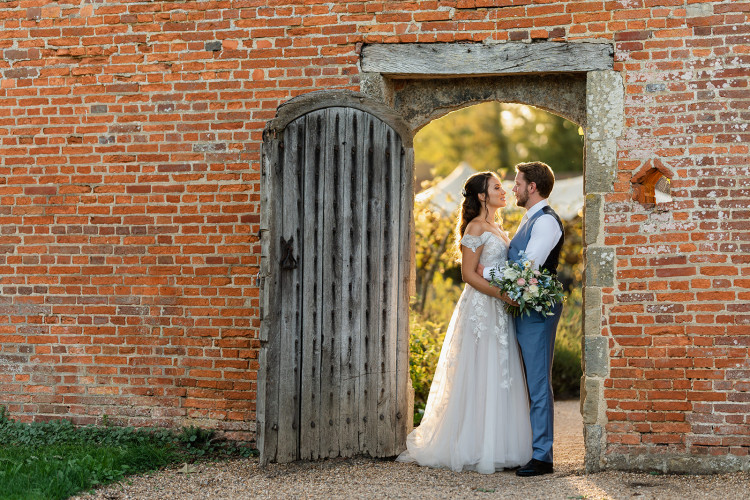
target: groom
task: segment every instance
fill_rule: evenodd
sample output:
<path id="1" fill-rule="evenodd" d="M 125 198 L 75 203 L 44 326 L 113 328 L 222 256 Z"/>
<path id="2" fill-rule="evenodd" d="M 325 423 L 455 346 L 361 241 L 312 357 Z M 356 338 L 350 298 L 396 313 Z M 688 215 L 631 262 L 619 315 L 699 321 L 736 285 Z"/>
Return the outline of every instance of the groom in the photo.
<path id="1" fill-rule="evenodd" d="M 529 394 L 533 452 L 531 461 L 515 471 L 518 476 L 536 476 L 553 472 L 553 427 L 554 407 L 551 374 L 556 331 L 562 310 L 562 304 L 557 304 L 551 317 L 536 312 L 516 318 L 516 334 L 523 358 Z M 513 190 L 516 196 L 516 204 L 527 210 L 509 247 L 508 260 L 515 261 L 523 250 L 536 269 L 545 269 L 556 275 L 560 253 L 564 238 L 562 221 L 547 203 L 554 184 L 554 174 L 549 166 L 541 162 L 530 162 L 516 165 L 517 173 Z M 486 279 L 490 280 L 490 269 L 480 269 Z"/>

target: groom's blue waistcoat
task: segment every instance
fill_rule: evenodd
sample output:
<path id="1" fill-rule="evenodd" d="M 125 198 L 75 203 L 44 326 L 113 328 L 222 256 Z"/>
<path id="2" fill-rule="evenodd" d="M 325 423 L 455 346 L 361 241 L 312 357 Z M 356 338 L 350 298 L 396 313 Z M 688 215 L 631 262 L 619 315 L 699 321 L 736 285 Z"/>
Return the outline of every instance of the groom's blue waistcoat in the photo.
<path id="1" fill-rule="evenodd" d="M 526 223 L 514 236 L 509 244 L 508 261 L 517 261 L 520 251 L 525 251 L 530 240 L 533 226 L 540 216 L 545 214 L 553 216 L 559 225 L 563 233 L 556 245 L 552 250 L 546 260 L 539 266 L 540 270 L 548 270 L 551 274 L 556 274 L 561 250 L 564 240 L 564 231 L 562 223 L 560 219 L 553 209 L 547 205 L 530 217 Z"/>
<path id="2" fill-rule="evenodd" d="M 551 372 L 557 326 L 562 310 L 562 305 L 557 303 L 553 315 L 549 316 L 534 312 L 515 318 L 516 334 L 524 364 L 530 403 L 530 418 L 532 430 L 533 458 L 547 462 L 553 462 L 552 451 L 553 447 L 554 401 L 551 380 Z M 548 205 L 530 217 L 526 224 L 519 230 L 511 241 L 508 254 L 509 260 L 517 260 L 520 252 L 526 249 L 530 239 L 534 223 L 544 214 L 552 215 L 563 230 L 562 224 L 558 216 Z M 552 273 L 556 273 L 560 252 L 564 238 L 563 234 L 544 263 L 540 264 L 540 269 L 545 269 Z"/>

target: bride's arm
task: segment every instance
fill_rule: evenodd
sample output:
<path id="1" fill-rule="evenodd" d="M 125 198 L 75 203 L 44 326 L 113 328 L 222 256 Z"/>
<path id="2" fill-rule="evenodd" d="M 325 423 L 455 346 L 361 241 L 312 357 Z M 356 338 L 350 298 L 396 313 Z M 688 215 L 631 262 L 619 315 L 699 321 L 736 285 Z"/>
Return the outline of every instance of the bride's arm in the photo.
<path id="1" fill-rule="evenodd" d="M 482 293 L 508 302 L 508 298 L 499 288 L 491 286 L 477 270 L 479 263 L 479 259 L 483 247 L 477 247 L 476 252 L 463 245 L 461 246 L 462 256 L 461 270 L 463 281 Z"/>

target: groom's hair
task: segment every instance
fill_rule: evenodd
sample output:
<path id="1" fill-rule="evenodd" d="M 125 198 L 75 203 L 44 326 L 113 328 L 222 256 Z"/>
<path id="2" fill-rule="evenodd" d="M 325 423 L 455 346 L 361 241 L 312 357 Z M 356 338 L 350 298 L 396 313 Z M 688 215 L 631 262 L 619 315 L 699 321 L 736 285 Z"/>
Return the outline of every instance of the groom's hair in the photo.
<path id="1" fill-rule="evenodd" d="M 523 173 L 527 183 L 534 182 L 540 195 L 544 198 L 548 198 L 553 188 L 555 180 L 554 174 L 551 168 L 545 163 L 538 161 L 532 162 L 520 163 L 515 166 L 516 170 Z"/>

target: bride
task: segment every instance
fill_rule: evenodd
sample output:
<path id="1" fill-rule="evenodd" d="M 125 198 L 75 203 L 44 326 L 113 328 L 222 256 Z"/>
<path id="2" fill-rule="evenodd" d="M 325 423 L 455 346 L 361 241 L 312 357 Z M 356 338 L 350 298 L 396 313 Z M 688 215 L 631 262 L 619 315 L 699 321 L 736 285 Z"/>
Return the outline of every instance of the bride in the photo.
<path id="1" fill-rule="evenodd" d="M 500 290 L 491 286 L 477 271 L 477 264 L 489 267 L 506 261 L 509 238 L 495 221 L 497 210 L 505 206 L 505 193 L 498 178 L 491 172 L 473 174 L 466 182 L 462 193 L 464 197 L 457 229 L 457 238 L 460 242 L 462 276 L 466 286 L 454 310 L 444 341 L 421 424 L 407 436 L 407 449 L 396 460 L 404 462 L 415 462 L 424 466 L 449 468 L 455 471 L 472 470 L 486 474 L 527 463 L 533 455 L 527 389 L 516 339 L 513 319 L 505 311 Z"/>

